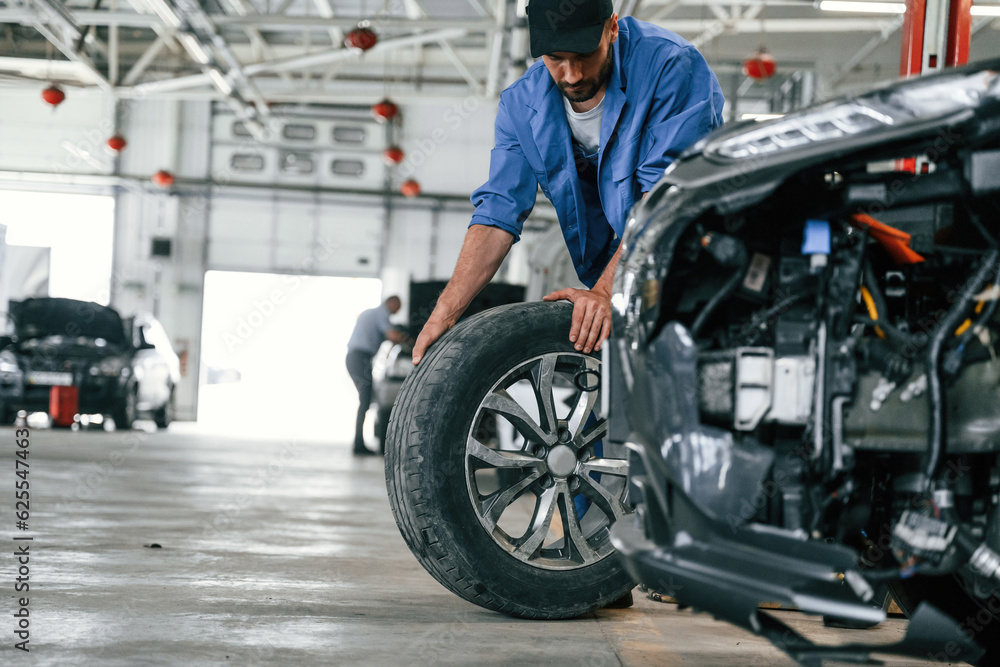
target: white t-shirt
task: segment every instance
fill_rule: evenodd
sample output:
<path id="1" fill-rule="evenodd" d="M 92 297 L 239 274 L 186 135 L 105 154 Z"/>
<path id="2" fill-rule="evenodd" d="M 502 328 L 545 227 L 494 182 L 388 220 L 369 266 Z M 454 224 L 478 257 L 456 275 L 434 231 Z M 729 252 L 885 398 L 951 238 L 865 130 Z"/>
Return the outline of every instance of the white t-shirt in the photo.
<path id="1" fill-rule="evenodd" d="M 566 110 L 566 114 L 573 138 L 582 146 L 588 155 L 594 155 L 600 147 L 600 137 L 604 97 L 597 106 L 588 111 L 580 113 L 574 111 L 569 100 L 563 95 L 564 106 Z"/>

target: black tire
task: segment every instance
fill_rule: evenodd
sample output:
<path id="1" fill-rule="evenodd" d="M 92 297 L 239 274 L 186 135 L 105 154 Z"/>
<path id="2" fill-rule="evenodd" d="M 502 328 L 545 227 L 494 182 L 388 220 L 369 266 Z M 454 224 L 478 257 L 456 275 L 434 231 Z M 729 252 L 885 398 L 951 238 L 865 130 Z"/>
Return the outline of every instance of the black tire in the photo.
<path id="1" fill-rule="evenodd" d="M 606 421 L 592 421 L 599 388 L 599 358 L 574 351 L 568 340 L 572 305 L 562 302 L 517 304 L 492 309 L 457 325 L 436 343 L 404 383 L 392 413 L 386 440 L 386 480 L 393 513 L 404 539 L 421 564 L 447 589 L 480 606 L 519 617 L 545 619 L 568 618 L 584 614 L 615 601 L 635 586 L 609 541 L 608 526 L 630 510 L 625 503 L 627 460 L 623 447 L 603 443 Z M 515 384 L 535 402 L 534 417 L 511 421 L 504 416 L 518 413 L 511 393 Z M 557 387 L 565 405 L 575 405 L 561 418 L 553 389 Z M 591 505 L 578 516 L 576 496 L 587 496 Z M 513 434 L 504 450 L 498 445 L 504 427 Z M 515 525 L 529 515 L 522 535 Z M 522 433 L 535 429 L 532 443 Z M 602 456 L 594 455 L 597 446 L 605 447 Z M 553 525 L 564 535 L 553 538 Z"/>
<path id="2" fill-rule="evenodd" d="M 154 420 L 158 429 L 167 429 L 174 419 L 175 410 L 174 401 L 174 390 L 171 388 L 169 396 L 166 403 L 154 412 Z"/>
<path id="3" fill-rule="evenodd" d="M 995 628 L 1000 619 L 995 610 L 1000 608 L 1000 598 L 996 594 L 987 601 L 972 596 L 957 574 L 940 576 L 918 576 L 908 579 L 888 582 L 891 593 L 897 604 L 907 617 L 911 616 L 920 602 L 927 601 L 959 622 L 961 626 L 986 652 L 982 658 L 974 664 L 980 667 L 995 667 L 1000 664 L 1000 635 Z"/>
<path id="4" fill-rule="evenodd" d="M 116 430 L 131 430 L 137 416 L 136 412 L 137 408 L 137 389 L 134 387 L 128 387 L 119 403 L 112 414 L 115 424 Z"/>

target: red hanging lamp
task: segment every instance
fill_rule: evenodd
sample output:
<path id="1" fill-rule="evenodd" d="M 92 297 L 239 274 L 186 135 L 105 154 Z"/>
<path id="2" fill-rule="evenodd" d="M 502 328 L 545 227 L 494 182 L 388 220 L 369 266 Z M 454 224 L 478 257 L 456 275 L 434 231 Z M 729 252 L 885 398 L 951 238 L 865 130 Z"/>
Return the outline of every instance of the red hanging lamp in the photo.
<path id="1" fill-rule="evenodd" d="M 378 122 L 387 122 L 393 119 L 399 112 L 398 106 L 386 98 L 376 104 L 372 105 L 371 110 L 373 115 Z"/>
<path id="2" fill-rule="evenodd" d="M 362 51 L 367 51 L 376 45 L 378 41 L 377 34 L 366 25 L 361 25 L 349 31 L 345 37 L 344 43 L 346 47 L 359 49 Z"/>
<path id="3" fill-rule="evenodd" d="M 120 153 L 127 145 L 126 141 L 120 134 L 116 133 L 106 141 L 106 147 L 108 151 L 114 154 Z"/>
<path id="4" fill-rule="evenodd" d="M 415 197 L 421 194 L 421 187 L 417 181 L 410 179 L 401 184 L 400 191 L 406 197 Z"/>
<path id="5" fill-rule="evenodd" d="M 62 89 L 56 85 L 54 83 L 42 91 L 41 95 L 44 102 L 55 108 L 65 100 L 66 96 Z"/>
<path id="6" fill-rule="evenodd" d="M 383 151 L 383 160 L 387 165 L 392 166 L 398 165 L 403 161 L 405 154 L 403 150 L 397 146 L 390 146 Z"/>
<path id="7" fill-rule="evenodd" d="M 774 58 L 762 48 L 755 53 L 743 60 L 743 73 L 747 76 L 758 81 L 767 79 L 773 76 L 776 71 L 776 62 Z"/>
<path id="8" fill-rule="evenodd" d="M 174 184 L 175 180 L 173 174 L 165 170 L 158 170 L 151 178 L 152 182 L 156 185 L 162 188 L 167 188 Z"/>

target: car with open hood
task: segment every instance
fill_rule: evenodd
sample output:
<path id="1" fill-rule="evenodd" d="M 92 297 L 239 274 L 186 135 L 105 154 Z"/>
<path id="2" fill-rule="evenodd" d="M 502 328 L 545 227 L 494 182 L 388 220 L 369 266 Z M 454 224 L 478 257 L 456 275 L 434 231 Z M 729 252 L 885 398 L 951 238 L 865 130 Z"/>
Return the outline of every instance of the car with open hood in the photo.
<path id="1" fill-rule="evenodd" d="M 10 302 L 6 335 L 0 339 L 0 421 L 12 423 L 19 412 L 48 412 L 52 387 L 75 386 L 78 390 L 78 414 L 110 415 L 118 428 L 130 428 L 137 417 L 149 415 L 163 429 L 173 420 L 174 390 L 179 379 L 179 362 L 161 325 L 150 315 L 138 315 L 124 321 L 115 309 L 92 302 L 44 297 Z"/>

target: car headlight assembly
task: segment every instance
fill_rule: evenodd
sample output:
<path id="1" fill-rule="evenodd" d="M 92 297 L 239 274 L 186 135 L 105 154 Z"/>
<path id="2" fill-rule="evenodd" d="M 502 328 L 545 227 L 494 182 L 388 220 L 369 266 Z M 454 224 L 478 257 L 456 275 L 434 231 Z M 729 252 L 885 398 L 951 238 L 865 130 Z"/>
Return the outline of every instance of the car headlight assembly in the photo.
<path id="1" fill-rule="evenodd" d="M 125 360 L 119 357 L 110 357 L 90 367 L 90 374 L 96 376 L 115 377 L 120 376 L 128 376 L 128 366 Z"/>
<path id="2" fill-rule="evenodd" d="M 19 373 L 19 368 L 16 356 L 9 350 L 0 351 L 0 373 Z"/>
<path id="3" fill-rule="evenodd" d="M 986 98 L 1000 99 L 1000 73 L 988 70 L 951 73 L 909 81 L 853 98 L 846 98 L 804 111 L 791 113 L 779 119 L 762 122 L 758 128 L 731 134 L 726 133 L 714 140 L 710 138 L 702 148 L 706 156 L 728 160 L 759 158 L 775 152 L 820 144 L 889 127 L 901 128 L 940 119 L 978 106 Z"/>

